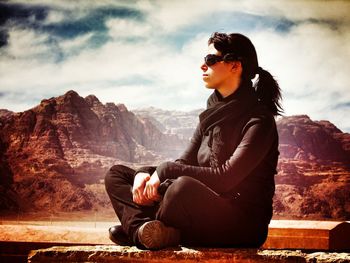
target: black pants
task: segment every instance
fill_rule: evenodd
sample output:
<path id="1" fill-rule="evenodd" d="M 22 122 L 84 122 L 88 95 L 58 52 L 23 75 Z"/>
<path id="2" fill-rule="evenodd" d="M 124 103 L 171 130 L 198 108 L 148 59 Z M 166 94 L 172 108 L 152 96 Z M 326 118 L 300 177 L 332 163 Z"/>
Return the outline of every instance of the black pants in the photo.
<path id="1" fill-rule="evenodd" d="M 182 176 L 175 180 L 169 187 L 165 193 L 161 201 L 152 206 L 141 206 L 133 202 L 132 195 L 132 189 L 135 171 L 128 167 L 121 165 L 115 165 L 108 172 L 105 178 L 106 189 L 116 213 L 125 232 L 134 243 L 136 242 L 137 229 L 145 222 L 156 219 L 162 221 L 165 225 L 177 228 L 181 231 L 181 245 L 194 246 L 229 247 L 259 247 L 265 241 L 267 234 L 267 225 L 259 223 L 257 219 L 245 208 L 239 205 L 239 200 L 224 198 L 220 196 L 198 180 L 188 176 Z"/>

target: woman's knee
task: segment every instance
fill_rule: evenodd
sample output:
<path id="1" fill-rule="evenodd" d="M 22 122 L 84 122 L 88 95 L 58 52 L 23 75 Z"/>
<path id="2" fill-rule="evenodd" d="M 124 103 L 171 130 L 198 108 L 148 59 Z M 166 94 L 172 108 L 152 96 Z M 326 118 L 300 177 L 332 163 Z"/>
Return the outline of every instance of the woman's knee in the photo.
<path id="1" fill-rule="evenodd" d="M 115 181 L 118 180 L 118 177 L 121 177 L 123 169 L 124 170 L 125 170 L 125 166 L 121 165 L 113 165 L 108 171 L 105 175 L 104 181 L 106 189 L 108 192 L 108 188 L 114 184 L 115 184 Z"/>
<path id="2" fill-rule="evenodd" d="M 202 184 L 199 181 L 191 177 L 187 176 L 181 176 L 175 180 L 167 190 L 164 196 L 164 199 L 172 199 L 178 201 L 183 199 L 187 199 L 191 195 L 193 194 L 193 190 L 195 189 L 198 184 Z"/>
<path id="3" fill-rule="evenodd" d="M 169 187 L 166 191 L 157 214 L 157 219 L 161 220 L 166 224 L 172 226 L 180 228 L 184 228 L 188 227 L 191 223 L 190 215 L 191 207 L 191 197 L 194 189 L 202 184 L 199 181 L 191 177 L 185 176 L 181 176 L 175 180 Z"/>

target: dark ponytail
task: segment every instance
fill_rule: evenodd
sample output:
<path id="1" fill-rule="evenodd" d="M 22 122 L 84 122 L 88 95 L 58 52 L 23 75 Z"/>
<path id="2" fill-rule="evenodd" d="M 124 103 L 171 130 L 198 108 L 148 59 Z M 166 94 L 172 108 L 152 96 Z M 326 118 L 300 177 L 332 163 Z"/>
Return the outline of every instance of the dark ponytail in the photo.
<path id="1" fill-rule="evenodd" d="M 280 115 L 283 111 L 280 101 L 282 99 L 281 92 L 279 85 L 272 75 L 267 71 L 260 67 L 258 67 L 257 72 L 256 72 L 259 76 L 257 81 L 254 83 L 254 87 L 259 100 L 268 107 L 268 108 L 272 113 L 275 116 Z"/>

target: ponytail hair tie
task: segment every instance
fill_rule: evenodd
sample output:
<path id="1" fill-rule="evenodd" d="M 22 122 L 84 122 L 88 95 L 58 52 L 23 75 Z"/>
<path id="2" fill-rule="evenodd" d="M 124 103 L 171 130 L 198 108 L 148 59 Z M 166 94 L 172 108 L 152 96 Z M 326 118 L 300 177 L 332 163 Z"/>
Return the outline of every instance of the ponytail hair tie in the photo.
<path id="1" fill-rule="evenodd" d="M 263 68 L 259 66 L 256 71 L 256 73 L 260 75 L 263 71 Z"/>

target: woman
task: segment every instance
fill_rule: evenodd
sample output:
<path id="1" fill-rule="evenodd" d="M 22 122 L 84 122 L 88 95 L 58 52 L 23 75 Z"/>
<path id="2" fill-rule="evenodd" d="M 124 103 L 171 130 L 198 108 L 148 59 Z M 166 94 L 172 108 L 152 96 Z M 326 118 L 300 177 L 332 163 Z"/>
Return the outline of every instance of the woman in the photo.
<path id="1" fill-rule="evenodd" d="M 279 86 L 269 72 L 259 67 L 255 48 L 248 38 L 240 34 L 216 33 L 209 37 L 207 54 L 201 67 L 206 88 L 215 89 L 207 102 L 207 109 L 199 115 L 200 122 L 187 149 L 181 157 L 174 162 L 165 162 L 156 167 L 144 167 L 136 171 L 124 166 L 116 165 L 111 168 L 105 179 L 106 188 L 116 213 L 121 221 L 121 225 L 110 228 L 110 239 L 120 245 L 135 245 L 141 248 L 156 249 L 177 245 L 223 247 L 260 247 L 266 239 L 270 220 L 272 216 L 272 200 L 275 188 L 274 181 L 278 157 L 278 136 L 274 116 L 279 115 L 282 110 L 280 103 L 281 96 Z M 252 86 L 252 80 L 257 73 L 259 77 L 256 85 Z"/>

